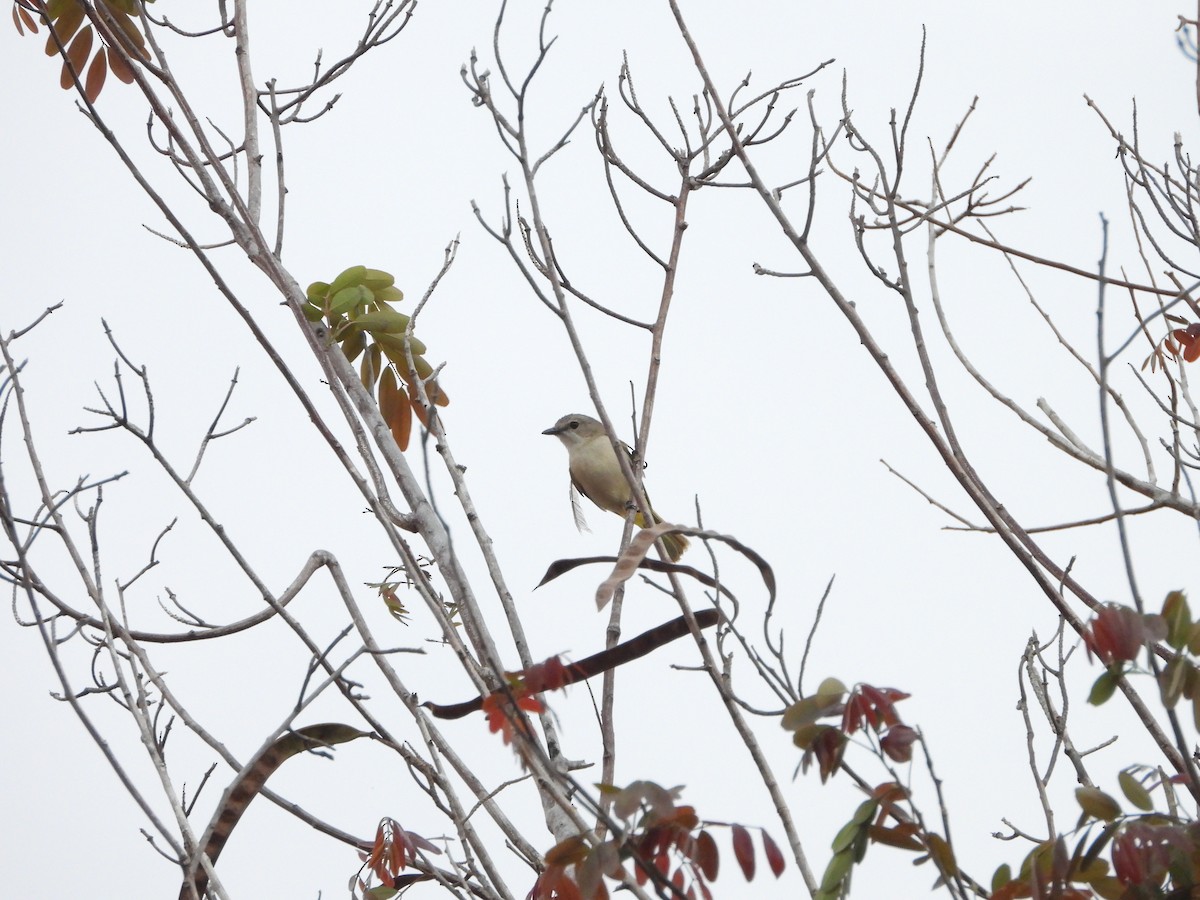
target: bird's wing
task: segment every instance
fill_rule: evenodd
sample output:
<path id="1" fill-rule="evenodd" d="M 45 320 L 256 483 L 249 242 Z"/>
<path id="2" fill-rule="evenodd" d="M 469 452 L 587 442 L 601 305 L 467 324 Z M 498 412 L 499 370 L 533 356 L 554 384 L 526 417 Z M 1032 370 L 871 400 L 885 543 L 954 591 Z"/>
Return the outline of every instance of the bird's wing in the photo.
<path id="1" fill-rule="evenodd" d="M 647 524 L 653 525 L 659 518 L 651 507 L 648 518 L 643 518 L 640 512 L 635 518 L 635 523 L 640 527 L 646 527 Z M 636 473 L 638 466 L 638 461 L 633 449 L 628 445 L 621 441 L 621 446 L 629 456 L 631 466 Z M 647 503 L 652 505 L 643 480 L 642 489 L 643 493 L 646 497 Z M 648 468 L 648 463 L 643 460 L 641 464 L 642 471 Z"/>
<path id="2" fill-rule="evenodd" d="M 574 520 L 578 531 L 591 533 L 585 518 L 580 498 L 581 488 L 572 476 L 570 491 L 570 498 Z"/>

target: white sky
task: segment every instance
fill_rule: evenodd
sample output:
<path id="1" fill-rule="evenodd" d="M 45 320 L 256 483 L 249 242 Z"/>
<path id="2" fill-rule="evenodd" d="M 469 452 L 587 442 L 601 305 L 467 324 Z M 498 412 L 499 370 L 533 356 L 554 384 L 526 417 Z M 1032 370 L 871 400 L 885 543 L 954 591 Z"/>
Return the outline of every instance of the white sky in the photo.
<path id="1" fill-rule="evenodd" d="M 751 195 L 703 190 L 693 200 L 646 474 L 658 509 L 691 521 L 697 496 L 707 525 L 751 544 L 775 566 L 787 639 L 797 656 L 825 582 L 838 578 L 810 662 L 809 685 L 827 674 L 911 691 L 900 712 L 929 737 L 963 864 L 982 882 L 1028 848 L 991 839 L 1003 817 L 1035 833 L 1041 826 L 1016 705 L 1018 660 L 1029 632 L 1052 633 L 1053 612 L 996 540 L 940 530 L 949 520 L 885 471 L 881 457 L 964 515 L 969 507 L 816 283 L 755 277 L 750 265 L 799 268 Z M 167 627 L 154 603 L 168 589 L 215 621 L 246 616 L 258 603 L 140 445 L 116 433 L 67 437 L 113 369 L 99 317 L 152 375 L 162 444 L 185 471 L 237 365 L 242 371 L 228 421 L 257 415 L 255 425 L 211 449 L 196 485 L 272 587 L 283 588 L 313 549 L 337 553 L 354 584 L 376 580 L 389 560 L 360 514 L 361 502 L 194 259 L 144 230 L 166 226 L 74 105 L 36 39 L 2 29 L 0 119 L 8 124 L 0 183 L 0 253 L 6 278 L 0 326 L 7 333 L 61 299 L 66 306 L 19 344 L 40 447 L 56 487 L 128 468 L 130 475 L 104 495 L 105 578 L 125 578 L 144 563 L 155 534 L 175 515 L 181 520 L 135 599 L 144 622 Z M 408 31 L 337 83 L 343 99 L 324 120 L 285 132 L 289 195 L 284 262 L 303 285 L 357 263 L 392 270 L 411 300 L 422 294 L 456 233 L 462 249 L 418 331 L 446 372 L 448 435 L 532 632 L 535 654 L 585 656 L 602 646 L 605 620 L 592 607 L 593 573 L 578 572 L 530 593 L 551 560 L 613 550 L 621 523 L 591 508 L 589 536 L 572 528 L 562 448 L 538 433 L 567 411 L 591 411 L 564 335 L 470 214 L 472 198 L 496 221 L 502 172 L 515 173 L 484 112 L 472 107 L 457 72 L 473 46 L 489 61 L 494 3 L 422 4 Z M 925 136 L 940 148 L 974 96 L 980 98 L 949 175 L 964 180 L 990 155 L 1001 188 L 1034 178 L 1019 200 L 1029 210 L 993 223 L 1006 242 L 1088 269 L 1100 255 L 1099 213 L 1114 223 L 1109 265 L 1144 277 L 1133 250 L 1115 149 L 1083 93 L 1126 131 L 1136 96 L 1144 144 L 1166 160 L 1176 133 L 1196 137 L 1195 71 L 1173 45 L 1178 3 L 1064 0 L 1060 3 L 755 3 L 691 3 L 686 15 L 714 76 L 726 92 L 751 69 L 759 89 L 832 58 L 837 62 L 807 84 L 827 132 L 837 123 L 842 71 L 859 129 L 885 144 L 889 108 L 907 105 L 924 25 L 929 29 L 925 81 L 912 130 L 914 167 L 923 172 Z M 10 673 L 0 713 L 9 725 L 0 775 L 0 882 L 13 897 L 73 888 L 97 899 L 175 895 L 179 873 L 145 845 L 137 813 L 68 709 L 46 697 L 57 685 L 35 632 L 0 626 L 0 648 Z M 782 845 L 783 834 L 701 675 L 668 668 L 696 662 L 685 642 L 630 667 L 624 680 L 620 778 L 682 785 L 705 818 L 765 825 Z M 664 4 L 617 0 L 602 5 L 563 2 L 549 22 L 559 41 L 531 99 L 532 133 L 550 142 L 603 82 L 613 89 L 625 49 L 643 102 L 666 123 L 668 92 L 686 108 L 699 83 Z M 1000 387 L 1029 408 L 1043 396 L 1089 441 L 1098 438 L 1094 391 L 1041 325 L 1001 260 L 959 240 L 939 244 L 943 293 L 960 341 Z M 1103 480 L 1068 465 L 963 377 L 938 343 L 957 426 L 997 494 L 1030 526 L 1104 513 Z M 635 255 L 605 200 L 596 154 L 586 130 L 545 172 L 541 190 L 557 250 L 585 290 L 634 316 L 649 317 L 657 305 L 656 272 Z M 244 757 L 288 711 L 305 661 L 277 630 L 211 647 L 155 652 L 202 719 Z M 259 800 L 231 840 L 218 869 L 233 896 L 337 896 L 356 867 L 355 857 Z M 294 760 L 271 783 L 353 833 L 369 834 L 382 814 L 432 838 L 407 775 L 376 747 L 349 746 L 332 762 Z M 329 6 L 254 7 L 255 77 L 291 84 L 307 76 L 318 46 L 332 59 L 354 43 L 366 4 Z M 863 275 L 846 220 L 847 189 L 826 175 L 815 247 L 909 375 L 916 373 L 899 299 Z M 829 841 L 859 800 L 845 785 L 789 778 L 798 756 L 772 720 L 759 734 L 786 788 L 813 868 L 824 870 Z M 1115 793 L 1116 771 L 1135 761 L 1156 762 L 1123 709 L 1084 709 L 1087 685 L 1098 671 L 1076 660 L 1073 726 L 1081 748 L 1121 732 L 1118 744 L 1091 758 L 1093 778 Z M 230 41 L 170 42 L 167 50 L 200 110 L 232 135 L 238 132 Z M 646 340 L 584 312 L 578 319 L 613 417 L 626 428 L 630 380 L 644 382 Z M 1194 579 L 1194 525 L 1169 519 L 1137 528 L 1140 587 L 1152 603 Z M 110 80 L 99 106 L 205 241 L 223 237 L 217 222 L 144 148 L 145 112 L 133 90 Z M 1112 529 L 1050 535 L 1043 544 L 1103 599 L 1128 599 Z M 326 402 L 295 325 L 261 276 L 226 251 L 229 276 L 315 396 Z M 1090 283 L 1024 265 L 1021 271 L 1063 330 L 1094 358 L 1094 288 Z M 394 643 L 428 649 L 401 670 L 424 699 L 463 700 L 468 684 L 448 668 L 421 609 L 410 628 L 385 631 Z M 899 852 L 873 847 L 855 881 L 857 897 L 922 894 L 935 876 Z M 496 784 L 518 773 L 510 755 L 472 718 L 447 729 L 473 748 L 482 774 Z M 589 757 L 597 741 L 586 690 L 551 699 L 569 737 L 568 756 Z M 808 155 L 805 113 L 763 164 L 775 182 L 797 177 Z M 645 173 L 673 191 L 672 171 L 615 109 L 613 130 Z M 626 635 L 675 615 L 673 604 L 643 587 L 627 603 Z M 333 593 L 319 584 L 296 603 L 319 635 L 341 627 Z M 93 704 L 142 785 L 154 787 L 125 719 Z M 722 572 L 754 616 L 763 606 L 754 570 L 722 551 Z M 778 886 L 746 888 L 729 865 L 715 885 L 718 896 L 798 896 L 795 867 Z M 510 68 L 529 58 L 539 4 L 506 30 Z M 193 787 L 213 755 L 177 735 L 176 777 Z M 635 202 L 637 219 L 659 248 L 669 240 L 670 211 Z M 1068 772 L 1053 783 L 1063 828 L 1075 819 Z M 11 422 L 3 447 L 7 478 L 18 479 L 20 446 Z M 181 3 L 155 4 L 186 28 L 211 24 Z M 1129 311 L 1113 293 L 1111 340 L 1128 335 Z M 549 847 L 535 804 L 524 804 L 534 842 Z M 67 656 L 81 685 L 90 660 L 78 646 Z M 921 805 L 937 815 L 926 778 L 916 777 Z M 886 779 L 862 754 L 856 766 L 875 782 Z M 742 663 L 743 689 L 762 698 Z M 330 705 L 309 722 L 346 715 Z M 923 235 L 910 250 L 921 272 Z M 440 477 L 442 510 L 455 501 Z M 928 191 L 916 170 L 909 194 Z"/>

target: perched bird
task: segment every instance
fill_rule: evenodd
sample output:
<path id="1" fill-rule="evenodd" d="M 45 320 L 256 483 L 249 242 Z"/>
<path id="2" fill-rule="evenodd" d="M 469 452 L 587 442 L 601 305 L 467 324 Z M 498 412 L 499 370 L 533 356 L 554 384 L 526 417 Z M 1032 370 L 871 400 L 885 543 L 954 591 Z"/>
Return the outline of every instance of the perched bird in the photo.
<path id="1" fill-rule="evenodd" d="M 572 484 L 598 507 L 624 517 L 632 501 L 632 491 L 618 461 L 607 433 L 602 423 L 584 414 L 569 414 L 559 419 L 552 428 L 546 429 L 542 434 L 557 436 L 569 453 L 569 468 Z M 670 560 L 677 561 L 689 543 L 683 535 L 672 533 L 662 538 Z M 649 513 L 652 521 L 648 522 L 640 510 L 633 520 L 640 528 L 664 520 L 651 509 Z M 621 444 L 625 451 L 632 457 L 632 451 L 627 445 Z"/>

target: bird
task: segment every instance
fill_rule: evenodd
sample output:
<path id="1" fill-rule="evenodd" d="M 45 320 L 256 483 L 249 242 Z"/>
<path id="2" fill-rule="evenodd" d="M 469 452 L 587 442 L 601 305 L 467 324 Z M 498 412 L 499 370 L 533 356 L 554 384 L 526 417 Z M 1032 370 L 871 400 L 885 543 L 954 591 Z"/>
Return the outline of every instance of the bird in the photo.
<path id="1" fill-rule="evenodd" d="M 551 428 L 544 430 L 542 434 L 556 436 L 568 450 L 570 476 L 573 486 L 600 508 L 623 517 L 633 501 L 631 487 L 620 465 L 608 435 L 602 423 L 587 415 L 575 413 L 563 416 Z M 670 533 L 663 536 L 662 540 L 671 561 L 677 561 L 689 544 L 682 534 Z M 641 510 L 637 512 L 634 521 L 640 528 L 664 520 L 651 507 L 648 520 Z M 622 442 L 621 446 L 633 461 L 633 452 Z"/>

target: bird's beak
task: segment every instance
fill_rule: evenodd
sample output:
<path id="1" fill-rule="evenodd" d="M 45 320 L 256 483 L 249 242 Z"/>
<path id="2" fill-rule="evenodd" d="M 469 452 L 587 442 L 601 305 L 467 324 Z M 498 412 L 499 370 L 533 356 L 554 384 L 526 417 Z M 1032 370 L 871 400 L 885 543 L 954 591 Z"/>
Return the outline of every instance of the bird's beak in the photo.
<path id="1" fill-rule="evenodd" d="M 542 432 L 543 435 L 555 435 L 559 434 L 561 429 L 556 427 L 552 427 L 547 429 Z"/>

